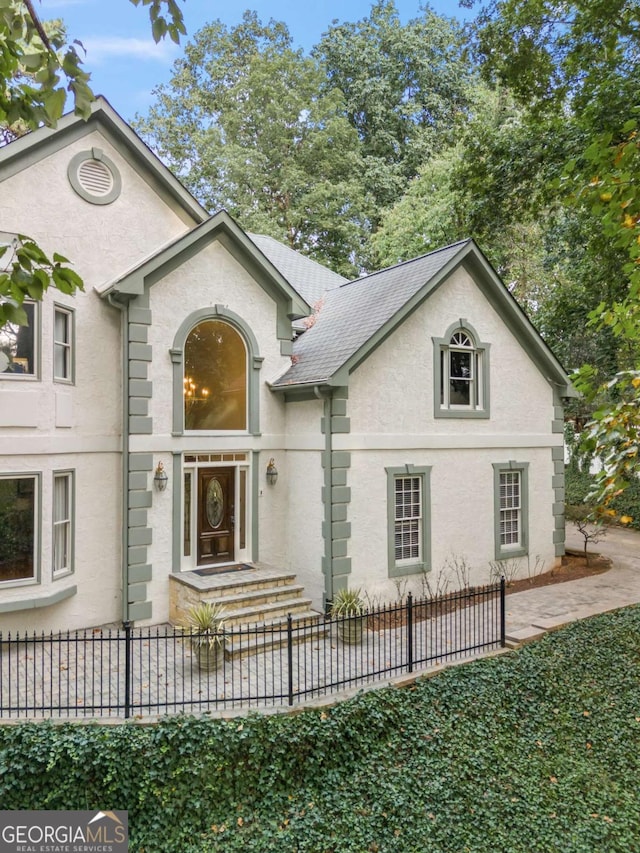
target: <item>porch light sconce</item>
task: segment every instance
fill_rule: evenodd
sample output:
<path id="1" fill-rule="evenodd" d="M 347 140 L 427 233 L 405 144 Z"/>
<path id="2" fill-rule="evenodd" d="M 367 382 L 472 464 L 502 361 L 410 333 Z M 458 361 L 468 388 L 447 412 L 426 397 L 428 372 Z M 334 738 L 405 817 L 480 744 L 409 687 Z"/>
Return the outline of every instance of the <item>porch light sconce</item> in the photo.
<path id="1" fill-rule="evenodd" d="M 161 492 L 165 490 L 167 486 L 168 480 L 168 476 L 165 470 L 162 462 L 159 462 L 155 471 L 154 476 L 154 483 L 157 491 Z"/>
<path id="2" fill-rule="evenodd" d="M 271 486 L 275 485 L 278 477 L 278 473 L 273 456 L 269 461 L 267 466 L 266 473 L 266 477 L 267 483 Z"/>

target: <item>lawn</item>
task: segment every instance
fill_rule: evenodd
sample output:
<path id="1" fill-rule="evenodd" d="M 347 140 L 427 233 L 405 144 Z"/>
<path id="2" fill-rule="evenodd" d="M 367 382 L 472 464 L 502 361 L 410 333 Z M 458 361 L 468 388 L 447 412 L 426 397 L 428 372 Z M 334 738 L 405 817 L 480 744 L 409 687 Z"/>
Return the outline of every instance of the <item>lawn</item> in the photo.
<path id="1" fill-rule="evenodd" d="M 516 652 L 452 668 L 409 689 L 379 689 L 323 711 L 308 711 L 292 716 L 248 717 L 227 722 L 179 717 L 154 726 L 133 723 L 115 726 L 23 725 L 0 728 L 0 800 L 5 808 L 128 808 L 133 850 L 226 853 L 367 853 L 463 853 L 547 853 L 630 853 L 640 850 L 640 608 L 631 608 L 570 626 Z"/>

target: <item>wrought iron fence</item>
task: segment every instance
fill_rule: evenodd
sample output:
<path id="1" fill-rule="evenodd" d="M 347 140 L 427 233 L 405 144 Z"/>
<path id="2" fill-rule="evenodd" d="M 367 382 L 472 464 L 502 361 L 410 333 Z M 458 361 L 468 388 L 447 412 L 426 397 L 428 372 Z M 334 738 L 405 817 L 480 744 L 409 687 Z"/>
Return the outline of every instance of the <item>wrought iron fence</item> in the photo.
<path id="1" fill-rule="evenodd" d="M 436 598 L 415 600 L 410 595 L 402 602 L 367 611 L 363 617 L 320 616 L 317 620 L 298 623 L 290 616 L 280 625 L 259 625 L 224 631 L 224 652 L 209 669 L 200 661 L 188 635 L 172 627 L 134 628 L 126 624 L 120 629 L 98 629 L 58 634 L 0 635 L 0 717 L 90 716 L 95 717 L 146 715 L 286 705 L 398 675 L 505 646 L 505 591 L 504 580 L 494 585 L 463 590 Z"/>

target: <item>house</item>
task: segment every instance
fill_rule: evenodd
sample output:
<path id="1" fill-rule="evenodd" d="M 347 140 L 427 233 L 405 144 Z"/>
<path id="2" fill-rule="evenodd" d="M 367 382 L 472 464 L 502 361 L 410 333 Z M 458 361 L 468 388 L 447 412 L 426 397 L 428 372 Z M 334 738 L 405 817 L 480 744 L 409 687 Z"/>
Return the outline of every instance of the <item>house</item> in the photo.
<path id="1" fill-rule="evenodd" d="M 210 216 L 101 97 L 87 122 L 68 114 L 54 130 L 42 128 L 0 149 L 0 227 L 8 234 L 26 234 L 72 260 L 86 287 L 73 298 L 51 289 L 42 302 L 27 303 L 30 327 L 0 329 L 0 627 L 3 631 L 76 628 L 118 621 L 164 622 L 176 587 L 214 571 L 256 566 L 293 571 L 317 610 L 342 586 L 363 587 L 372 598 L 388 600 L 407 590 L 420 594 L 455 563 L 471 583 L 488 582 L 491 569 L 552 566 L 563 552 L 563 400 L 575 394 L 565 374 L 472 239 L 350 282 L 267 237 L 247 234 L 223 211 Z"/>

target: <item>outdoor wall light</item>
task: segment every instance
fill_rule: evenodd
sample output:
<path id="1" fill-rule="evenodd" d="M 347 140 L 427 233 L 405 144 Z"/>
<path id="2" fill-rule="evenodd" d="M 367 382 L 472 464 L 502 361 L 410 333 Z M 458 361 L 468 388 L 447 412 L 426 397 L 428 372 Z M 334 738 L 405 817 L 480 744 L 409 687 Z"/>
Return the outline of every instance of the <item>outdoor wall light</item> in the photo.
<path id="1" fill-rule="evenodd" d="M 159 462 L 155 471 L 154 476 L 154 483 L 157 490 L 161 492 L 165 490 L 167 486 L 168 480 L 168 476 L 165 470 L 162 462 Z"/>
<path id="2" fill-rule="evenodd" d="M 267 466 L 266 473 L 266 479 L 268 484 L 272 486 L 276 483 L 278 477 L 278 473 L 273 456 L 269 461 Z"/>

